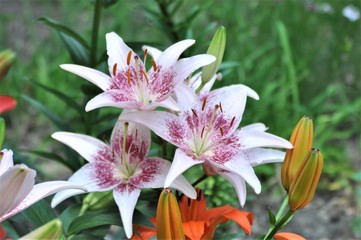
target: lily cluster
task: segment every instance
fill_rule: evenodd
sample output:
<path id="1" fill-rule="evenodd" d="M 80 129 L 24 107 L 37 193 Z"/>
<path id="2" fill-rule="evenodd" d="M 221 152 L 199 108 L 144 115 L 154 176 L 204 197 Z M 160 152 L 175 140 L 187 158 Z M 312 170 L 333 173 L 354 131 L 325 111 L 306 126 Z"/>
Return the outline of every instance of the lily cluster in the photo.
<path id="1" fill-rule="evenodd" d="M 143 60 L 125 44 L 121 37 L 113 32 L 106 34 L 109 76 L 97 70 L 78 65 L 68 64 L 60 65 L 63 69 L 82 77 L 99 87 L 103 92 L 91 99 L 86 106 L 86 112 L 101 107 L 115 107 L 123 109 L 113 130 L 109 144 L 87 135 L 67 132 L 57 132 L 52 135 L 55 139 L 69 146 L 89 162 L 69 178 L 69 182 L 81 186 L 89 192 L 103 192 L 112 190 L 114 199 L 118 206 L 125 231 L 128 238 L 133 235 L 132 224 L 133 213 L 142 188 L 175 188 L 191 199 L 196 199 L 197 195 L 195 188 L 181 175 L 188 169 L 195 165 L 201 164 L 206 175 L 218 174 L 224 177 L 234 186 L 242 206 L 246 200 L 246 181 L 258 194 L 261 190 L 261 184 L 253 169 L 254 166 L 266 163 L 283 161 L 285 154 L 272 148 L 293 148 L 288 141 L 267 132 L 265 124 L 257 123 L 239 128 L 248 97 L 258 100 L 258 94 L 247 86 L 239 84 L 211 90 L 216 77 L 215 73 L 207 79 L 207 83 L 202 82 L 202 72 L 194 73 L 199 68 L 210 64 L 217 59 L 210 54 L 205 54 L 179 59 L 182 53 L 196 41 L 192 40 L 183 40 L 162 51 L 145 45 Z M 171 162 L 157 157 L 147 157 L 151 142 L 150 131 L 177 147 L 174 158 Z M 79 189 L 67 189 L 56 194 L 52 202 L 53 208 L 67 198 L 84 192 Z M 147 70 L 147 61 L 151 56 L 151 67 Z"/>

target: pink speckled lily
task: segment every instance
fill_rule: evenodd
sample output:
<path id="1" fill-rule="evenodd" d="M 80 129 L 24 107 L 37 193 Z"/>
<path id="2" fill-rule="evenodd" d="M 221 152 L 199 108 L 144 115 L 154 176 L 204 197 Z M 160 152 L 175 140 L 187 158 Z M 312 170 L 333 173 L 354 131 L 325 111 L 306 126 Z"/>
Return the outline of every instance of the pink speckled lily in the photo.
<path id="1" fill-rule="evenodd" d="M 112 189 L 114 198 L 118 206 L 125 231 L 128 238 L 132 237 L 132 221 L 134 209 L 142 188 L 160 188 L 164 186 L 166 175 L 171 165 L 169 161 L 155 157 L 146 158 L 150 145 L 150 130 L 139 124 L 133 123 L 126 123 L 118 121 L 113 131 L 109 145 L 95 138 L 86 135 L 64 132 L 56 132 L 52 136 L 59 141 L 69 146 L 75 150 L 89 162 L 70 177 L 68 181 L 84 186 L 90 192 L 98 192 L 110 190 Z M 179 175 L 170 186 L 181 191 L 186 195 L 192 198 L 196 198 L 196 192 L 183 176 Z M 81 193 L 80 191 L 74 190 L 66 190 L 56 194 L 52 201 L 52 206 L 55 206 L 68 197 Z"/>
<path id="2" fill-rule="evenodd" d="M 248 182 L 258 194 L 261 190 L 261 184 L 254 172 L 252 166 L 267 162 L 282 161 L 284 153 L 277 150 L 261 148 L 264 147 L 293 148 L 289 142 L 279 137 L 265 132 L 266 128 L 260 123 L 237 129 L 242 117 L 246 102 L 247 95 L 258 100 L 258 95 L 251 89 L 243 85 L 233 85 L 209 92 L 200 99 L 195 95 L 194 91 L 186 86 L 177 89 L 177 99 L 182 109 L 178 115 L 160 111 L 144 112 L 125 112 L 119 118 L 126 121 L 132 120 L 146 126 L 164 139 L 178 147 L 176 151 L 172 165 L 165 182 L 165 187 L 169 186 L 179 175 L 194 165 L 202 163 L 206 174 L 220 174 L 227 178 L 235 187 L 241 204 L 244 205 L 246 194 L 244 181 Z"/>
<path id="3" fill-rule="evenodd" d="M 119 36 L 113 32 L 106 34 L 108 61 L 110 76 L 107 75 L 97 70 L 81 66 L 70 64 L 66 64 L 60 65 L 63 69 L 78 75 L 95 84 L 104 91 L 89 101 L 86 106 L 86 112 L 100 107 L 109 106 L 128 109 L 151 110 L 159 106 L 178 111 L 179 109 L 177 103 L 170 96 L 176 86 L 180 83 L 194 71 L 201 67 L 209 64 L 215 60 L 214 56 L 204 54 L 178 60 L 179 56 L 189 47 L 194 44 L 195 40 L 183 40 L 171 46 L 159 55 L 156 60 L 152 59 L 152 66 L 147 72 L 145 65 L 147 54 L 147 49 L 145 52 L 144 63 L 133 50 L 129 48 Z"/>
<path id="4" fill-rule="evenodd" d="M 29 207 L 40 200 L 56 192 L 67 189 L 76 189 L 81 192 L 85 192 L 86 189 L 76 184 L 64 181 L 52 181 L 36 184 L 34 185 L 35 181 L 36 171 L 27 167 L 25 164 L 13 165 L 13 152 L 10 150 L 4 149 L 0 151 L 0 222 L 16 214 Z"/>

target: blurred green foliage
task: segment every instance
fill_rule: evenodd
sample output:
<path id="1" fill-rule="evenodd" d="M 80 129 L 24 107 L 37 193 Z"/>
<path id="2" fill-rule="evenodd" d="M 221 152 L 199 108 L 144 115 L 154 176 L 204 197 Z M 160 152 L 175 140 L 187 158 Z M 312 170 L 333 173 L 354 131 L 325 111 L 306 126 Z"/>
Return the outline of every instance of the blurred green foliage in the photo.
<path id="1" fill-rule="evenodd" d="M 31 150 L 32 155 L 24 155 L 24 160 L 31 165 L 36 155 L 58 161 L 74 172 L 84 161 L 71 151 L 65 149 L 67 157 L 47 152 L 54 144 L 48 136 L 57 129 L 89 133 L 106 140 L 118 111 L 108 108 L 86 113 L 82 111 L 87 100 L 98 92 L 89 83 L 60 69 L 59 64 L 75 62 L 95 67 L 106 72 L 105 33 L 113 31 L 119 34 L 129 45 L 138 49 L 145 43 L 163 49 L 170 44 L 185 38 L 193 38 L 198 41 L 185 54 L 205 53 L 216 29 L 223 24 L 227 30 L 227 45 L 220 70 L 224 79 L 216 83 L 216 87 L 240 83 L 250 86 L 261 96 L 259 102 L 249 100 L 241 125 L 263 121 L 269 128 L 269 132 L 288 138 L 298 120 L 304 115 L 314 118 L 315 134 L 314 146 L 323 150 L 325 159 L 324 172 L 325 184 L 320 186 L 333 190 L 350 187 L 361 170 L 356 158 L 360 154 L 361 110 L 361 44 L 360 20 L 352 22 L 342 15 L 342 9 L 351 3 L 361 9 L 360 1 L 262 0 L 242 1 L 202 0 L 190 1 L 176 0 L 105 1 L 100 18 L 99 32 L 95 40 L 92 36 L 94 1 L 80 1 L 2 0 L 0 4 L 0 49 L 12 48 L 18 57 L 12 69 L 7 76 L 8 80 L 1 84 L 0 92 L 15 96 L 19 102 L 16 110 L 3 116 L 7 121 L 7 138 L 4 146 L 14 149 L 19 148 Z M 226 202 L 236 204 L 235 192 L 223 178 L 213 177 L 203 183 L 210 189 L 206 193 L 212 196 L 211 205 L 217 205 Z M 266 165 L 255 168 L 263 182 L 275 174 L 275 165 Z M 321 4 L 327 4 L 333 12 L 322 11 Z M 186 174 L 193 182 L 192 173 L 201 171 L 195 168 Z M 160 152 L 160 146 L 155 146 L 152 153 Z M 95 44 L 97 50 L 94 56 L 91 50 Z M 58 38 L 55 29 L 63 31 Z M 40 176 L 48 176 L 45 170 Z M 64 44 L 68 42 L 77 43 L 72 45 Z M 96 123 L 97 128 L 91 128 Z"/>

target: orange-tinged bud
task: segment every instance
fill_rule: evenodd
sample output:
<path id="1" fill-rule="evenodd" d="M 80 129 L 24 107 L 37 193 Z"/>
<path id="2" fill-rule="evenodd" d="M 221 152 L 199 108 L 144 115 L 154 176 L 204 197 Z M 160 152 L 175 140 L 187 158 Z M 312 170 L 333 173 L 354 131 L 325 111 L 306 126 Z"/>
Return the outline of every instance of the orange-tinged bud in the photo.
<path id="1" fill-rule="evenodd" d="M 291 210 L 295 211 L 304 207 L 312 200 L 320 177 L 322 171 L 323 163 L 323 156 L 321 152 L 317 149 L 313 148 L 309 152 L 305 158 L 305 160 L 299 170 L 296 177 L 290 186 L 289 191 L 289 206 Z"/>
<path id="2" fill-rule="evenodd" d="M 0 80 L 2 80 L 4 78 L 11 67 L 15 59 L 15 53 L 9 49 L 8 49 L 0 52 Z"/>
<path id="3" fill-rule="evenodd" d="M 282 183 L 285 190 L 289 191 L 290 186 L 296 176 L 298 171 L 303 164 L 306 155 L 312 146 L 313 140 L 313 123 L 311 118 L 304 116 L 298 123 L 295 128 L 291 136 L 290 141 L 293 146 L 293 149 L 287 149 L 285 158 L 282 167 L 281 173 Z"/>
<path id="4" fill-rule="evenodd" d="M 181 214 L 179 207 L 178 202 L 174 194 L 168 189 L 164 189 L 160 195 L 157 208 L 156 223 L 157 239 L 186 239 L 183 231 Z"/>

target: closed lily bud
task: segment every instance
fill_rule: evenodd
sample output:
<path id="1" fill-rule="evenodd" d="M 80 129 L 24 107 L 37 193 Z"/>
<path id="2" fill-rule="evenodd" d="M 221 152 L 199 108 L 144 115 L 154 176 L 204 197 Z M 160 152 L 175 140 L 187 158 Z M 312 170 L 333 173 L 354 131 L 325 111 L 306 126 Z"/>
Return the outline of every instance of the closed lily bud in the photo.
<path id="1" fill-rule="evenodd" d="M 323 163 L 323 156 L 321 152 L 317 149 L 313 148 L 309 152 L 305 158 L 305 160 L 297 173 L 296 177 L 291 184 L 289 190 L 289 206 L 291 210 L 295 211 L 304 207 L 312 200 L 320 177 L 322 171 Z"/>
<path id="2" fill-rule="evenodd" d="M 5 136 L 5 120 L 2 118 L 0 118 L 0 149 L 2 149 L 2 146 L 4 142 Z M 0 153 L 0 163 L 1 161 L 2 156 Z"/>
<path id="3" fill-rule="evenodd" d="M 176 196 L 168 189 L 164 189 L 161 194 L 159 198 L 157 209 L 156 221 L 156 225 L 157 239 L 186 239 L 183 231 L 181 214 Z"/>
<path id="4" fill-rule="evenodd" d="M 0 52 L 0 80 L 2 80 L 6 75 L 8 71 L 11 67 L 15 59 L 15 53 L 9 49 L 8 49 Z"/>
<path id="5" fill-rule="evenodd" d="M 312 147 L 313 139 L 313 123 L 311 118 L 304 116 L 298 123 L 295 128 L 291 136 L 290 141 L 293 146 L 293 149 L 287 149 L 285 158 L 282 166 L 281 173 L 282 184 L 285 190 L 288 191 L 291 184 L 296 176 L 298 171 L 303 164 L 306 155 Z"/>
<path id="6" fill-rule="evenodd" d="M 26 235 L 21 238 L 19 239 L 21 240 L 34 239 L 61 239 L 62 231 L 62 223 L 60 219 L 55 219 L 38 228 Z"/>
<path id="7" fill-rule="evenodd" d="M 108 206 L 113 203 L 114 203 L 113 192 L 111 191 L 107 191 L 103 192 L 93 192 L 89 194 L 85 197 L 83 201 L 83 205 L 87 206 L 87 208 L 91 210 L 95 210 L 102 209 Z"/>
<path id="8" fill-rule="evenodd" d="M 210 54 L 216 57 L 216 61 L 204 67 L 203 66 L 202 75 L 202 83 L 206 83 L 211 80 L 218 70 L 223 58 L 226 42 L 226 31 L 225 27 L 221 26 L 216 32 L 207 51 L 207 54 Z"/>

